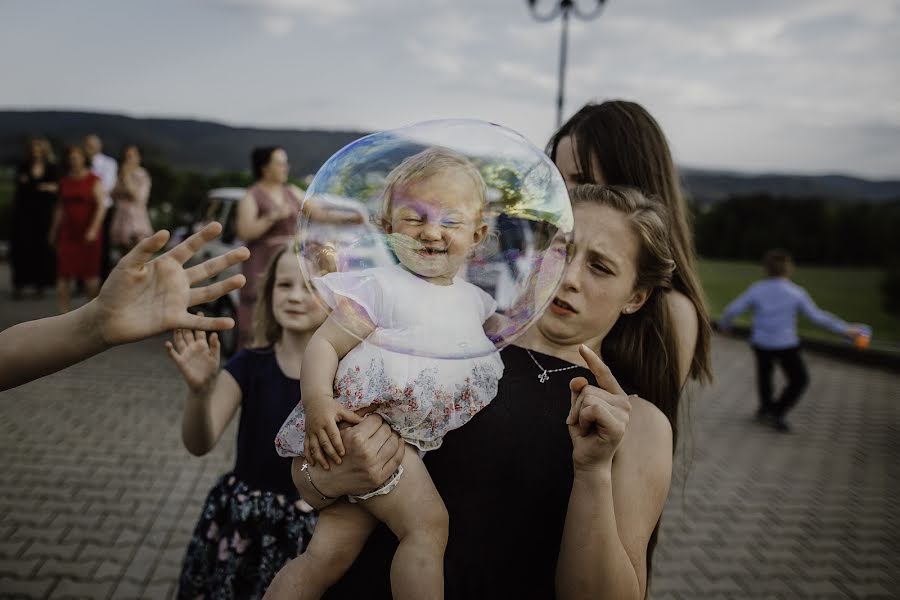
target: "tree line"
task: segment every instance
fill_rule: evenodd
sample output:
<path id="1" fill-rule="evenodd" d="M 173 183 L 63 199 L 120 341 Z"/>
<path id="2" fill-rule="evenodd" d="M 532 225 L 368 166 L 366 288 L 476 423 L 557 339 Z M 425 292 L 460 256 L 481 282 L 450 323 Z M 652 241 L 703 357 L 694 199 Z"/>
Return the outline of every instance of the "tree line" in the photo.
<path id="1" fill-rule="evenodd" d="M 858 203 L 814 197 L 798 198 L 775 196 L 766 193 L 731 197 L 724 201 L 694 211 L 697 253 L 706 258 L 758 261 L 768 249 L 781 247 L 792 253 L 799 263 L 820 265 L 889 267 L 900 260 L 900 198 L 893 201 L 874 203 Z"/>

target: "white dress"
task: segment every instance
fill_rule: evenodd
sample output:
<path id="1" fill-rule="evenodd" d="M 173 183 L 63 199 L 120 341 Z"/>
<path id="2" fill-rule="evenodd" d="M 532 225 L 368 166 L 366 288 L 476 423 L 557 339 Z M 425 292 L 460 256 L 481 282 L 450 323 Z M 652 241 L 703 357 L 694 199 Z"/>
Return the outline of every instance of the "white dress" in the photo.
<path id="1" fill-rule="evenodd" d="M 398 265 L 348 273 L 332 273 L 314 280 L 317 289 L 331 307 L 336 306 L 337 296 L 348 298 L 364 309 L 375 326 L 375 330 L 340 361 L 334 384 L 335 400 L 352 411 L 372 407 L 409 443 L 424 451 L 438 449 L 446 433 L 463 425 L 494 398 L 504 368 L 499 353 L 484 333 L 483 323 L 497 309 L 493 298 L 476 286 L 457 277 L 450 286 L 440 286 L 421 279 Z M 275 443 L 280 456 L 302 455 L 306 427 L 302 404 L 298 404 L 278 433 Z"/>

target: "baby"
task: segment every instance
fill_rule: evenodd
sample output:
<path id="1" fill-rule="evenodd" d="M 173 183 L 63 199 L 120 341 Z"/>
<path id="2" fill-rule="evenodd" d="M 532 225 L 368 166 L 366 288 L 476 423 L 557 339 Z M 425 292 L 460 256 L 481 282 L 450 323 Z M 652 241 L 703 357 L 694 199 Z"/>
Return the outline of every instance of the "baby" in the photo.
<path id="1" fill-rule="evenodd" d="M 389 174 L 382 201 L 381 223 L 400 264 L 357 272 L 332 273 L 315 280 L 317 290 L 334 310 L 309 343 L 302 368 L 302 400 L 275 438 L 279 454 L 305 457 L 308 463 L 338 461 L 343 452 L 338 423 L 359 423 L 361 414 L 377 412 L 417 451 L 406 452 L 401 466 L 385 486 L 366 495 L 334 504 L 323 510 L 308 549 L 283 572 L 298 595 L 319 598 L 350 566 L 379 520 L 388 525 L 400 541 L 390 569 L 393 592 L 396 598 L 439 598 L 443 596 L 443 553 L 446 545 L 448 522 L 447 511 L 422 461 L 423 452 L 440 447 L 444 434 L 465 424 L 494 398 L 504 363 L 483 330 L 485 324 L 497 307 L 491 296 L 456 275 L 489 231 L 483 215 L 487 188 L 477 169 L 466 157 L 445 148 L 432 147 L 406 159 Z"/>

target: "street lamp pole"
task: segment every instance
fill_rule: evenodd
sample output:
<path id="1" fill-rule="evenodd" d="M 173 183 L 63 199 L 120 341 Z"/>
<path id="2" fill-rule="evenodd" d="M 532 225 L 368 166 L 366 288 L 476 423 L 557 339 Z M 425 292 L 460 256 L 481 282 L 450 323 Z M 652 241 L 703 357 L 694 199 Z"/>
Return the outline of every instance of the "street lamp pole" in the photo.
<path id="1" fill-rule="evenodd" d="M 540 0 L 527 0 L 531 14 L 537 21 L 546 22 L 554 20 L 557 16 L 561 16 L 562 25 L 560 47 L 559 70 L 557 102 L 557 116 L 556 123 L 557 129 L 562 123 L 562 119 L 564 103 L 564 92 L 565 72 L 567 60 L 568 28 L 570 14 L 574 14 L 578 19 L 587 20 L 597 17 L 601 12 L 606 0 L 592 0 L 593 7 L 588 10 L 581 10 L 575 0 L 558 0 L 555 6 L 547 12 L 541 12 L 537 6 Z"/>

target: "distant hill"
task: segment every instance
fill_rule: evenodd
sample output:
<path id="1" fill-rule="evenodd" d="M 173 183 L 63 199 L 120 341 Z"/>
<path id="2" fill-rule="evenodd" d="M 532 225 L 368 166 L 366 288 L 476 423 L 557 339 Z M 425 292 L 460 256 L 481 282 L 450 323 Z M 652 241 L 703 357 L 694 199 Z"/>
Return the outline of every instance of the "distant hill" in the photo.
<path id="1" fill-rule="evenodd" d="M 695 203 L 701 206 L 713 204 L 731 196 L 769 193 L 774 196 L 799 197 L 823 197 L 847 201 L 886 202 L 900 199 L 900 180 L 871 180 L 843 175 L 750 174 L 690 169 L 681 169 L 684 186 Z"/>
<path id="2" fill-rule="evenodd" d="M 124 143 L 135 143 L 142 147 L 145 156 L 162 158 L 175 167 L 210 173 L 216 171 L 249 170 L 249 152 L 255 146 L 282 145 L 289 154 L 295 177 L 313 173 L 337 150 L 367 133 L 355 131 L 289 130 L 232 127 L 217 123 L 182 119 L 140 118 L 98 113 L 58 111 L 0 111 L 0 164 L 12 164 L 21 158 L 23 140 L 30 134 L 39 133 L 47 136 L 59 146 L 78 141 L 88 132 L 100 133 L 108 152 L 116 155 Z M 900 180 L 875 181 L 842 175 L 811 176 L 807 175 L 748 174 L 693 169 L 682 169 L 684 185 L 692 199 L 701 206 L 715 203 L 733 195 L 767 193 L 776 196 L 820 196 L 849 201 L 881 202 L 900 198 Z"/>
<path id="3" fill-rule="evenodd" d="M 350 131 L 287 130 L 233 127 L 211 122 L 184 119 L 138 118 L 98 113 L 51 111 L 0 111 L 0 164 L 12 164 L 21 159 L 24 140 L 32 134 L 45 135 L 59 147 L 80 141 L 86 133 L 96 132 L 103 139 L 105 151 L 116 157 L 124 143 L 134 143 L 140 146 L 145 156 L 162 158 L 175 167 L 208 173 L 217 171 L 250 170 L 249 154 L 257 146 L 277 145 L 284 147 L 290 158 L 293 176 L 301 176 L 315 172 L 333 153 L 367 133 Z"/>

